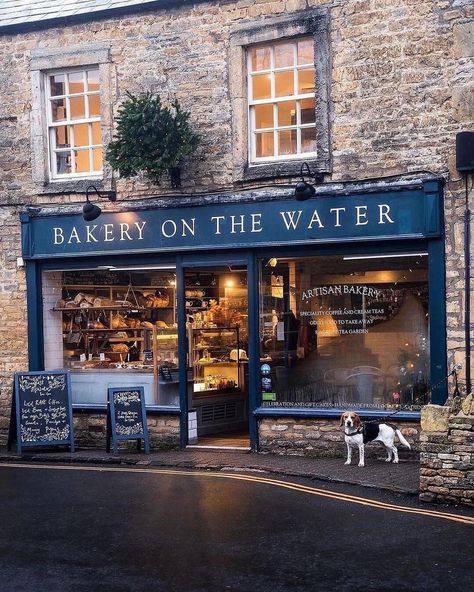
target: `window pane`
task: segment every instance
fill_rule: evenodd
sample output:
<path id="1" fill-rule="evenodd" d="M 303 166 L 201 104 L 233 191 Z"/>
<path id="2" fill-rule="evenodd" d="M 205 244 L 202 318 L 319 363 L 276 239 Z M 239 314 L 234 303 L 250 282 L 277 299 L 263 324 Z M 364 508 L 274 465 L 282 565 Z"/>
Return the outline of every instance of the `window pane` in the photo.
<path id="1" fill-rule="evenodd" d="M 91 124 L 92 130 L 92 144 L 102 144 L 102 135 L 101 126 L 100 122 L 95 122 Z"/>
<path id="2" fill-rule="evenodd" d="M 77 173 L 90 172 L 89 154 L 89 150 L 80 150 L 78 151 L 74 151 L 75 159 L 75 172 Z"/>
<path id="3" fill-rule="evenodd" d="M 296 125 L 296 101 L 286 101 L 284 102 L 278 103 L 278 126 Z"/>
<path id="4" fill-rule="evenodd" d="M 274 50 L 275 54 L 275 68 L 279 68 L 283 67 L 294 66 L 294 45 L 290 43 L 286 44 L 280 44 L 276 45 Z"/>
<path id="5" fill-rule="evenodd" d="M 298 70 L 299 87 L 299 93 L 303 94 L 304 93 L 309 93 L 315 91 L 315 72 L 313 68 L 309 69 Z"/>
<path id="6" fill-rule="evenodd" d="M 56 166 L 57 174 L 67 174 L 71 173 L 71 157 L 70 152 L 61 152 L 55 154 L 56 158 Z"/>
<path id="7" fill-rule="evenodd" d="M 80 124 L 72 126 L 74 135 L 74 146 L 85 146 L 89 145 L 89 129 L 88 131 L 89 125 L 87 124 Z"/>
<path id="8" fill-rule="evenodd" d="M 273 105 L 272 104 L 268 105 L 255 105 L 255 125 L 257 129 L 264 128 L 268 128 L 273 127 Z"/>
<path id="9" fill-rule="evenodd" d="M 278 150 L 280 155 L 288 155 L 297 153 L 297 130 L 286 130 L 278 132 L 279 144 Z"/>
<path id="10" fill-rule="evenodd" d="M 251 48 L 251 63 L 252 71 L 256 71 L 270 69 L 270 47 L 261 47 L 259 48 Z"/>
<path id="11" fill-rule="evenodd" d="M 313 127 L 309 128 L 301 128 L 301 152 L 316 152 L 316 129 Z"/>
<path id="12" fill-rule="evenodd" d="M 95 70 L 91 70 L 87 71 L 87 83 L 88 91 L 98 91 L 99 89 L 99 72 L 96 68 Z"/>
<path id="13" fill-rule="evenodd" d="M 56 99 L 51 101 L 51 111 L 52 121 L 57 121 L 66 119 L 67 115 L 65 99 Z"/>
<path id="14" fill-rule="evenodd" d="M 306 39 L 298 42 L 297 46 L 298 60 L 298 64 L 314 64 L 314 43 L 313 39 Z"/>
<path id="15" fill-rule="evenodd" d="M 61 126 L 54 128 L 55 146 L 57 148 L 61 148 L 70 147 L 69 128 L 68 126 Z"/>
<path id="16" fill-rule="evenodd" d="M 259 133 L 255 134 L 256 138 L 256 156 L 261 157 L 274 156 L 274 141 L 273 132 L 271 133 Z"/>
<path id="17" fill-rule="evenodd" d="M 49 77 L 50 79 L 50 90 L 51 96 L 64 95 L 65 93 L 65 75 L 61 74 L 57 74 Z"/>
<path id="18" fill-rule="evenodd" d="M 301 124 L 307 124 L 315 122 L 315 102 L 314 97 L 310 99 L 304 99 L 300 101 L 301 113 Z"/>
<path id="19" fill-rule="evenodd" d="M 85 118 L 85 111 L 84 96 L 79 96 L 77 97 L 71 97 L 69 101 L 70 103 L 70 118 L 73 119 Z"/>
<path id="20" fill-rule="evenodd" d="M 286 96 L 290 96 L 294 94 L 294 74 L 293 70 L 288 72 L 279 72 L 275 73 L 275 94 L 277 97 Z"/>
<path id="21" fill-rule="evenodd" d="M 69 93 L 72 94 L 83 93 L 85 89 L 84 88 L 84 74 L 81 70 L 81 72 L 76 72 L 68 74 L 69 86 Z"/>
<path id="22" fill-rule="evenodd" d="M 103 152 L 101 148 L 96 148 L 94 149 L 93 150 L 93 169 L 94 171 L 98 171 L 102 170 L 103 164 Z"/>
<path id="23" fill-rule="evenodd" d="M 255 100 L 269 98 L 271 97 L 271 79 L 270 75 L 265 74 L 263 75 L 259 75 L 252 77 L 253 99 Z"/>
<path id="24" fill-rule="evenodd" d="M 100 116 L 100 95 L 90 95 L 88 96 L 89 108 L 89 116 L 91 117 L 95 117 Z"/>
<path id="25" fill-rule="evenodd" d="M 418 409 L 429 401 L 428 393 L 430 376 L 428 320 L 428 271 L 426 257 L 398 257 L 367 260 L 346 260 L 341 256 L 296 257 L 278 261 L 278 271 L 267 266 L 268 258 L 261 262 L 261 317 L 260 330 L 261 356 L 267 359 L 270 369 L 263 393 L 263 404 L 274 406 L 321 406 L 347 409 L 351 407 L 396 409 L 401 405 L 409 409 Z M 316 236 L 318 227 L 317 221 L 313 226 Z"/>

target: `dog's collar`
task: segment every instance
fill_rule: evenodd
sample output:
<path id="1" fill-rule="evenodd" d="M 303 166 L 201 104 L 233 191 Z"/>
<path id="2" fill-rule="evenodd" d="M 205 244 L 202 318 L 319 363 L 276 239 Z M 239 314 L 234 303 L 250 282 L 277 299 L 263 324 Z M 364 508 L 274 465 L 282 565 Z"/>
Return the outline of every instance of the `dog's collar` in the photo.
<path id="1" fill-rule="evenodd" d="M 344 431 L 346 436 L 353 436 L 359 434 L 363 432 L 363 426 L 360 426 L 357 430 L 353 432 L 347 433 L 346 429 L 346 427 Z"/>

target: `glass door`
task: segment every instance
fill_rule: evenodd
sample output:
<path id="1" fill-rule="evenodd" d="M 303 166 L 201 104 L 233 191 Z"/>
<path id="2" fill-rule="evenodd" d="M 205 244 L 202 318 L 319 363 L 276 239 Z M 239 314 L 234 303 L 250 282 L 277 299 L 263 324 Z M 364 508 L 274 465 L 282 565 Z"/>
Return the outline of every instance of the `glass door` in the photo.
<path id="1" fill-rule="evenodd" d="M 200 445 L 222 445 L 249 446 L 248 425 L 248 315 L 247 270 L 245 265 L 234 266 L 215 266 L 189 267 L 184 269 L 184 287 L 187 345 L 188 387 L 188 407 L 191 414 L 195 413 L 195 423 L 189 430 L 190 442 Z"/>

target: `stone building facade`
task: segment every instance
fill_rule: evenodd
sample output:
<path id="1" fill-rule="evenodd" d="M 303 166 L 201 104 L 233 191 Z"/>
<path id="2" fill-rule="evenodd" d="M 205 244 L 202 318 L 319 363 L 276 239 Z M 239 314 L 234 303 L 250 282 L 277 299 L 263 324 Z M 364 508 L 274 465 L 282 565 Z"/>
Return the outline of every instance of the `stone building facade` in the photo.
<path id="1" fill-rule="evenodd" d="M 100 70 L 103 144 L 113 136 L 113 120 L 126 93 L 157 92 L 168 102 L 175 97 L 190 111 L 192 124 L 203 140 L 193 156 L 185 163 L 179 197 L 166 178 L 157 186 L 141 177 L 117 180 L 118 206 L 107 205 L 111 213 L 150 197 L 165 205 L 168 194 L 176 203 L 207 202 L 217 196 L 252 196 L 274 187 L 288 199 L 299 176 L 300 159 L 245 174 L 247 141 L 243 47 L 256 43 L 308 33 L 307 23 L 319 19 L 317 109 L 324 116 L 318 134 L 319 158 L 308 159 L 312 170 L 324 173 L 324 184 L 343 193 L 347 185 L 360 190 L 367 179 L 381 183 L 403 181 L 429 174 L 445 178 L 444 199 L 447 355 L 448 366 L 464 361 L 463 185 L 455 168 L 455 136 L 458 131 L 474 129 L 474 6 L 470 0 L 236 0 L 200 2 L 153 2 L 117 12 L 113 10 L 70 16 L 59 13 L 45 22 L 0 21 L 0 223 L 0 312 L 0 435 L 5 442 L 9 423 L 13 372 L 28 369 L 28 313 L 26 299 L 27 280 L 21 257 L 20 212 L 33 208 L 80 213 L 88 179 L 50 181 L 45 163 L 47 147 L 41 101 L 41 73 L 57 69 L 97 64 Z M 261 450 L 325 454 L 338 441 L 337 454 L 341 452 L 342 436 L 335 420 L 263 418 L 260 425 Z M 157 413 L 149 422 L 158 443 L 179 446 L 179 421 Z M 78 415 L 76 421 L 85 443 L 104 437 L 102 416 Z M 103 179 L 93 179 L 98 189 L 110 189 L 111 171 L 105 166 Z M 412 442 L 417 441 L 418 423 L 402 424 Z M 474 192 L 468 196 L 472 210 Z M 474 291 L 470 296 L 474 311 Z"/>

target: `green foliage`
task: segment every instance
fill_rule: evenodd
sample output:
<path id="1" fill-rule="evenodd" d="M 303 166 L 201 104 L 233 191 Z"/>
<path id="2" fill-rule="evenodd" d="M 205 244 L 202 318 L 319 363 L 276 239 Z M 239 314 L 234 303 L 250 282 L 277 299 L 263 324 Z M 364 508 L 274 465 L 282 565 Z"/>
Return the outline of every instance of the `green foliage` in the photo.
<path id="1" fill-rule="evenodd" d="M 138 96 L 127 93 L 128 99 L 121 105 L 117 118 L 117 130 L 113 141 L 107 146 L 106 159 L 114 170 L 119 171 L 122 177 L 129 178 L 143 171 L 154 181 L 158 181 L 163 174 L 170 170 L 180 166 L 184 158 L 195 150 L 199 142 L 199 137 L 191 128 L 189 124 L 190 113 L 182 110 L 177 100 L 173 101 L 171 108 L 163 106 L 159 96 L 148 93 Z"/>

